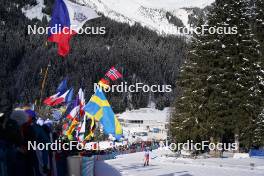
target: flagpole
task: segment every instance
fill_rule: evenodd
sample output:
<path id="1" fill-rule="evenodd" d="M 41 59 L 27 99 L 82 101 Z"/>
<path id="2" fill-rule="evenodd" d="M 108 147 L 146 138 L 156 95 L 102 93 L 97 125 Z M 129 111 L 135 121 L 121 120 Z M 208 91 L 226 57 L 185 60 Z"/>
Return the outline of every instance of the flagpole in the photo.
<path id="1" fill-rule="evenodd" d="M 49 69 L 51 62 L 49 58 L 48 64 L 45 71 L 44 77 L 41 84 L 41 90 L 39 104 L 40 106 L 43 98 L 43 94 L 46 82 L 49 70 Z"/>

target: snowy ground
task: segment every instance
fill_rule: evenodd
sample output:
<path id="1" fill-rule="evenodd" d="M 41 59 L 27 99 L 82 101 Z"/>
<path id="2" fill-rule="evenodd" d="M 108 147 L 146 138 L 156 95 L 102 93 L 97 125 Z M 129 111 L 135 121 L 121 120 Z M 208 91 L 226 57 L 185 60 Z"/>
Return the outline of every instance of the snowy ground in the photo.
<path id="1" fill-rule="evenodd" d="M 98 161 L 95 166 L 95 172 L 96 176 L 120 176 L 124 175 L 127 176 L 264 176 L 264 159 L 257 159 L 253 158 L 245 159 L 222 158 L 199 159 L 169 158 L 164 157 L 160 156 L 157 150 L 151 153 L 150 166 L 144 167 L 143 164 L 143 152 L 123 155 L 118 156 L 116 159 L 104 161 Z M 251 166 L 254 165 L 254 167 Z"/>
<path id="2" fill-rule="evenodd" d="M 42 13 L 42 9 L 45 8 L 44 1 L 45 0 L 38 0 L 36 1 L 37 5 L 33 6 L 30 6 L 28 5 L 23 8 L 22 7 L 22 12 L 24 13 L 27 18 L 31 19 L 31 20 L 35 18 L 41 20 L 42 20 L 43 16 L 46 16 L 49 21 L 49 17 L 46 15 Z"/>

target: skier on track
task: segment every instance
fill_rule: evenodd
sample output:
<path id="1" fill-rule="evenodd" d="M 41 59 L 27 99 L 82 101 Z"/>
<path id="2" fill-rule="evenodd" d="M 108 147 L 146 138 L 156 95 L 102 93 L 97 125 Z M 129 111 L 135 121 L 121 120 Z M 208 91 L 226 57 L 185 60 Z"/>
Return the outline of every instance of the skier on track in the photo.
<path id="1" fill-rule="evenodd" d="M 148 148 L 146 148 L 144 154 L 144 166 L 148 165 L 147 166 L 149 165 L 149 157 L 150 153 L 148 152 L 150 152 Z"/>

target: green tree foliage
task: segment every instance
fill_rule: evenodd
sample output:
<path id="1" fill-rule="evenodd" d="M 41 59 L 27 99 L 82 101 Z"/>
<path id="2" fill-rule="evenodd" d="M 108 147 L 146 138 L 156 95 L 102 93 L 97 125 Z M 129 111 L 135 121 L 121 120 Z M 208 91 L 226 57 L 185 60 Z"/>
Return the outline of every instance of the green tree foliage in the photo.
<path id="1" fill-rule="evenodd" d="M 207 25 L 215 27 L 237 27 L 237 34 L 216 34 L 194 35 L 191 43 L 189 56 L 182 67 L 179 82 L 180 95 L 175 104 L 175 111 L 172 116 L 171 125 L 172 136 L 178 140 L 194 139 L 196 140 L 213 138 L 222 140 L 225 139 L 232 139 L 234 134 L 238 134 L 243 147 L 248 148 L 252 146 L 255 136 L 254 131 L 257 119 L 263 108 L 263 60 L 260 53 L 260 44 L 253 32 L 251 27 L 249 6 L 248 1 L 237 1 L 233 0 L 225 1 L 216 1 L 213 5 L 208 14 L 207 19 Z"/>
<path id="2" fill-rule="evenodd" d="M 43 97 L 49 96 L 55 93 L 55 90 L 61 80 L 67 76 L 69 79 L 69 85 L 72 85 L 76 92 L 80 86 L 85 89 L 86 100 L 93 94 L 94 86 L 104 75 L 109 68 L 114 65 L 119 65 L 125 78 L 119 81 L 125 81 L 129 84 L 140 82 L 151 85 L 154 84 L 160 85 L 165 84 L 172 85 L 173 91 L 179 67 L 185 55 L 185 51 L 186 47 L 185 38 L 176 36 L 159 36 L 155 32 L 143 27 L 138 24 L 131 26 L 111 20 L 103 16 L 97 19 L 89 21 L 85 26 L 94 27 L 95 32 L 100 27 L 105 27 L 107 33 L 103 35 L 75 35 L 71 41 L 71 50 L 69 55 L 65 58 L 60 58 L 57 54 L 57 48 L 55 44 L 47 42 L 47 36 L 38 34 L 27 34 L 27 25 L 34 25 L 46 27 L 48 26 L 46 17 L 41 21 L 36 19 L 32 20 L 28 20 L 22 13 L 21 8 L 31 3 L 27 1 L 23 2 L 17 1 L 8 1 L 0 0 L 1 4 L 0 11 L 0 50 L 1 68 L 0 72 L 1 78 L 1 93 L 9 92 L 12 100 L 13 104 L 22 103 L 32 103 L 40 98 L 40 89 L 49 61 L 50 63 L 47 80 L 44 88 Z M 127 106 L 127 93 L 106 93 L 109 100 L 114 107 L 115 112 L 119 112 L 124 111 Z M 135 108 L 146 107 L 148 102 L 148 93 L 138 92 L 140 93 L 132 93 L 132 102 Z M 46 9 L 51 9 L 51 1 L 45 1 Z M 173 101 L 174 91 L 169 96 L 169 101 Z M 161 96 L 157 92 L 154 97 Z M 115 82 L 116 85 L 121 82 Z"/>

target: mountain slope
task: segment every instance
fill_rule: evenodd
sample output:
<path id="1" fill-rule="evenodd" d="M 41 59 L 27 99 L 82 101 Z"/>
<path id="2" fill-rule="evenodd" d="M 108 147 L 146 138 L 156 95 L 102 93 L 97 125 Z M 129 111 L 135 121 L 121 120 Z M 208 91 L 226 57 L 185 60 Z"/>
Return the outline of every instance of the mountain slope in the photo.
<path id="1" fill-rule="evenodd" d="M 35 25 L 43 27 L 49 26 L 45 18 L 41 21 L 35 19 L 31 20 L 23 14 L 21 9 L 26 7 L 29 4 L 29 10 L 35 7 L 41 0 L 37 0 L 31 3 L 21 3 L 17 8 L 12 2 L 4 4 L 0 9 L 0 26 L 1 30 L 0 41 L 0 65 L 1 69 L 0 74 L 0 81 L 1 85 L 0 92 L 2 99 L 7 100 L 14 104 L 32 103 L 40 99 L 40 86 L 43 80 L 46 69 L 50 59 L 49 70 L 43 94 L 43 98 L 53 94 L 60 81 L 65 77 L 69 77 L 69 85 L 73 87 L 77 90 L 82 87 L 86 90 L 85 94 L 87 99 L 94 93 L 94 83 L 98 82 L 110 67 L 117 64 L 123 68 L 122 70 L 124 79 L 128 84 L 134 84 L 138 82 L 150 85 L 172 85 L 173 91 L 168 93 L 154 93 L 153 101 L 160 107 L 168 106 L 175 96 L 175 84 L 178 73 L 178 69 L 185 57 L 186 49 L 185 38 L 177 36 L 171 36 L 163 37 L 158 35 L 153 31 L 147 29 L 138 24 L 131 26 L 125 23 L 120 23 L 103 16 L 100 18 L 89 21 L 85 25 L 96 27 L 103 26 L 107 29 L 105 35 L 77 35 L 72 38 L 71 43 L 71 52 L 64 60 L 57 56 L 57 46 L 51 42 L 46 43 L 47 39 L 47 35 L 35 34 L 28 35 L 25 31 L 28 25 Z M 131 105 L 135 108 L 139 108 L 146 107 L 149 101 L 149 93 L 145 93 L 141 91 L 129 94 L 125 93 L 110 93 L 106 95 L 112 106 L 115 113 L 121 112 Z M 51 9 L 51 4 L 44 4 L 47 9 Z"/>
<path id="2" fill-rule="evenodd" d="M 75 2 L 84 5 L 90 6 L 98 12 L 118 22 L 127 23 L 130 25 L 135 25 L 133 24 L 138 23 L 143 26 L 155 31 L 159 34 L 165 35 L 170 34 L 180 34 L 176 28 L 184 26 L 188 28 L 191 24 L 189 20 L 190 16 L 194 16 L 194 9 L 202 9 L 207 6 L 211 4 L 215 0 L 193 0 L 189 1 L 179 0 L 178 1 L 172 0 L 164 0 L 166 1 L 156 0 L 152 1 L 148 0 L 72 0 Z M 36 18 L 40 20 L 47 15 L 42 13 L 45 7 L 44 0 L 36 0 L 36 5 L 32 6 L 26 5 L 21 11 L 30 19 Z"/>
<path id="3" fill-rule="evenodd" d="M 188 15 L 190 15 L 191 11 L 185 9 L 186 7 L 191 8 L 203 8 L 208 5 L 214 2 L 214 0 L 193 0 L 189 1 L 177 0 L 179 1 L 171 0 L 164 0 L 166 1 L 156 0 L 152 1 L 148 0 L 76 0 L 76 2 L 82 4 L 87 5 L 93 8 L 97 11 L 114 20 L 120 22 L 124 22 L 132 25 L 136 23 L 140 23 L 143 26 L 155 31 L 160 34 L 178 34 L 177 27 L 174 25 L 181 26 L 181 24 L 172 24 L 169 19 L 172 17 L 180 19 L 184 26 L 188 27 Z"/>

